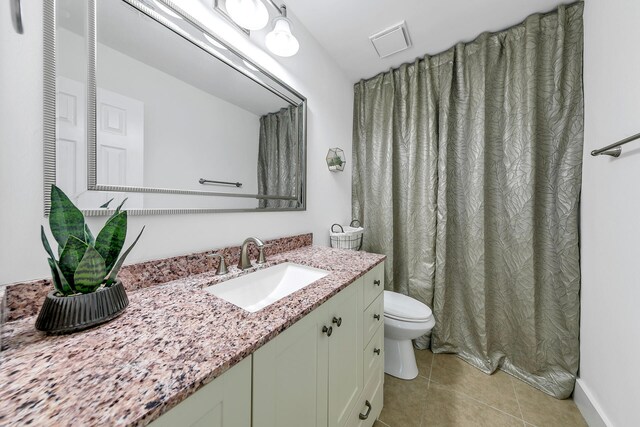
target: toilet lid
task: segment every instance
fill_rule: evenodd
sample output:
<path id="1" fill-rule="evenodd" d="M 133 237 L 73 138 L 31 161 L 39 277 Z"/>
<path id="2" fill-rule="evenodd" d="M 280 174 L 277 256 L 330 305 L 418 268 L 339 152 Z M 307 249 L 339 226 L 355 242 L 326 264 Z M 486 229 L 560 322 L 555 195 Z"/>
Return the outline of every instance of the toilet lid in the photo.
<path id="1" fill-rule="evenodd" d="M 402 294 L 384 290 L 384 315 L 387 317 L 399 320 L 418 322 L 430 320 L 432 313 L 430 308 L 417 300 Z"/>

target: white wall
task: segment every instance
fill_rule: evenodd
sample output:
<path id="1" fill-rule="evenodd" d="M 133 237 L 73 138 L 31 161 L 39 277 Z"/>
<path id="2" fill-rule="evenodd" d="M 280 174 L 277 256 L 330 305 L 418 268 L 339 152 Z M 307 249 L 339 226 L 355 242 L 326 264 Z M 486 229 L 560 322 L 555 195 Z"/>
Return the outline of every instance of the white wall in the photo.
<path id="1" fill-rule="evenodd" d="M 582 236 L 582 275 L 581 356 L 579 385 L 587 394 L 605 422 L 613 426 L 639 426 L 640 420 L 640 299 L 640 141 L 633 142 L 624 147 L 622 156 L 618 159 L 589 156 L 590 151 L 609 144 L 640 131 L 640 3 L 636 0 L 586 0 L 585 5 L 585 44 L 584 67 L 585 109 L 585 149 L 584 153 L 581 226 Z"/>
<path id="2" fill-rule="evenodd" d="M 327 54 L 296 20 L 292 9 L 296 33 L 301 45 L 300 53 L 292 58 L 275 60 L 227 25 L 224 21 L 197 16 L 236 46 L 308 98 L 307 212 L 205 214 L 199 215 L 130 217 L 129 241 L 144 224 L 147 228 L 144 235 L 127 261 L 134 262 L 238 244 L 247 236 L 270 238 L 313 231 L 316 244 L 328 245 L 328 227 L 335 222 L 347 222 L 350 216 L 351 178 L 350 161 L 343 173 L 329 173 L 325 161 L 328 148 L 338 146 L 344 149 L 347 159 L 351 158 L 352 110 L 352 84 Z M 25 35 L 16 35 L 10 24 L 9 2 L 0 2 L 0 157 L 0 284 L 45 277 L 49 274 L 45 254 L 39 239 L 39 225 L 47 223 L 42 213 L 43 198 L 42 171 L 43 156 L 42 149 L 42 2 L 23 1 Z M 193 15 L 207 9 L 198 2 L 183 1 Z M 89 221 L 91 228 L 98 229 L 104 220 L 92 217 Z"/>

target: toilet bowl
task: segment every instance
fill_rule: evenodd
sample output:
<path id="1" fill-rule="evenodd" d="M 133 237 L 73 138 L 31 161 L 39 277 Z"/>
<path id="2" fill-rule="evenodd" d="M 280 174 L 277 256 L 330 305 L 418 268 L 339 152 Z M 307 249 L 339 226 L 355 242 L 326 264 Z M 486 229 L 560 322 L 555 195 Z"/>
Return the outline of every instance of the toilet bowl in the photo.
<path id="1" fill-rule="evenodd" d="M 412 340 L 421 336 L 430 331 L 436 323 L 430 308 L 424 304 L 408 296 L 384 290 L 384 338 L 385 346 L 384 369 L 385 373 L 401 379 L 414 379 L 419 374 L 416 362 Z"/>

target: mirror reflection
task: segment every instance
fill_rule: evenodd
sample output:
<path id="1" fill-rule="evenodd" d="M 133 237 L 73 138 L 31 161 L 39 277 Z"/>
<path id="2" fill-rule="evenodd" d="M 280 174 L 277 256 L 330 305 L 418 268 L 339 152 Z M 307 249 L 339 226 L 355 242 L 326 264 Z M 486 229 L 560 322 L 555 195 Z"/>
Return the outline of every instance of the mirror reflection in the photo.
<path id="1" fill-rule="evenodd" d="M 304 133 L 304 99 L 282 85 L 282 90 L 248 62 L 232 54 L 209 34 L 185 18 L 151 1 L 101 0 L 95 3 L 95 109 L 92 113 L 87 90 L 92 88 L 91 70 L 87 75 L 87 63 L 91 64 L 91 3 L 81 0 L 59 0 L 57 7 L 56 43 L 56 93 L 56 182 L 84 210 L 112 208 L 127 196 L 127 209 L 231 209 L 302 208 Z M 142 192 L 124 191 L 132 187 L 146 190 Z M 232 58 L 213 56 L 216 52 Z"/>

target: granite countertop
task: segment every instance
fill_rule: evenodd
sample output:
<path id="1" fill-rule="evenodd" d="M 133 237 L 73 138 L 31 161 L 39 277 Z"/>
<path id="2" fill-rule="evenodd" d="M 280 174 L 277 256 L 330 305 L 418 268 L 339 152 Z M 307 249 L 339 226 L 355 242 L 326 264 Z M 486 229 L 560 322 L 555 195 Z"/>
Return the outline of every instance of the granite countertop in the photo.
<path id="1" fill-rule="evenodd" d="M 122 315 L 111 322 L 90 330 L 64 336 L 48 336 L 34 329 L 34 316 L 4 324 L 3 332 L 3 350 L 0 368 L 0 425 L 146 425 L 253 352 L 383 260 L 383 255 L 333 249 L 324 247 L 308 246 L 269 257 L 267 266 L 289 261 L 329 270 L 329 275 L 255 313 L 250 313 L 201 289 L 250 271 L 241 272 L 233 265 L 226 276 L 216 276 L 214 272 L 207 272 L 129 293 L 130 305 Z"/>

